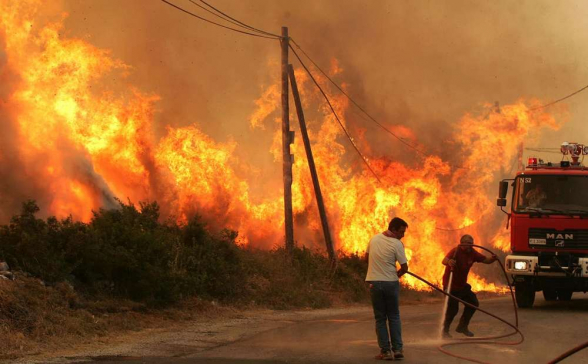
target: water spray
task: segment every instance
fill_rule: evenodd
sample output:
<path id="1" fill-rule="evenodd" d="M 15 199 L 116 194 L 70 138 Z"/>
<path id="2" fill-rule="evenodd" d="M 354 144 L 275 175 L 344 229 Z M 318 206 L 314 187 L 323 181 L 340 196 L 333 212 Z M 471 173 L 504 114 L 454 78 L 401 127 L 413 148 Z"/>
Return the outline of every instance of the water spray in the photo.
<path id="1" fill-rule="evenodd" d="M 475 306 L 455 296 L 451 295 L 450 290 L 453 271 L 450 274 L 450 278 L 447 291 L 443 290 L 432 283 L 417 275 L 411 272 L 406 273 L 418 279 L 446 296 L 445 306 L 448 304 L 448 299 L 451 298 L 490 316 L 504 323 L 515 330 L 504 335 L 473 338 L 460 338 L 449 341 L 438 346 L 438 350 L 447 355 L 457 358 L 476 363 L 485 364 L 491 364 L 476 359 L 458 355 L 447 350 L 446 347 L 451 346 L 474 344 L 514 345 L 520 345 L 524 340 L 524 335 L 519 329 L 518 310 L 516 305 L 516 301 L 510 280 L 502 262 L 500 266 L 506 279 L 511 295 L 514 309 L 515 321 L 515 325 L 485 310 Z M 588 341 L 587 341 L 567 351 L 554 359 L 550 360 L 547 364 L 555 364 L 572 355 L 588 347 Z M 520 336 L 519 340 L 506 342 L 497 340 L 512 336 L 517 334 Z M 466 245 L 482 249 L 494 255 L 494 252 L 484 247 L 473 244 Z M 458 247 L 462 245 L 466 244 L 459 244 Z"/>
<path id="2" fill-rule="evenodd" d="M 443 308 L 440 327 L 441 327 L 440 337 L 442 337 L 443 331 L 443 327 L 445 318 L 445 314 L 447 310 L 450 297 L 449 293 L 450 293 L 452 285 L 453 276 L 455 267 L 451 267 L 450 272 L 448 283 L 446 291 L 446 295 Z M 454 261 L 457 254 L 457 249 L 459 248 L 459 244 L 456 248 L 452 258 Z"/>

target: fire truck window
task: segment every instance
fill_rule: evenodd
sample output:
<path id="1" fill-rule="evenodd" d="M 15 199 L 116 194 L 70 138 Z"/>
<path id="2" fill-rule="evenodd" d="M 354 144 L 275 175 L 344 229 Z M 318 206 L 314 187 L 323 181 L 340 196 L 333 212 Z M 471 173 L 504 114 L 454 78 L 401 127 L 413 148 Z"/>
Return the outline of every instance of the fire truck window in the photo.
<path id="1" fill-rule="evenodd" d="M 525 207 L 524 194 L 523 181 L 520 177 L 517 181 L 514 199 L 516 204 L 515 206 L 515 210 L 522 209 Z"/>
<path id="2" fill-rule="evenodd" d="M 526 192 L 525 197 L 527 203 L 529 207 L 542 207 L 545 203 L 547 199 L 547 194 L 544 186 L 540 183 L 535 183 L 531 189 Z"/>
<path id="3" fill-rule="evenodd" d="M 549 198 L 548 197 L 548 202 L 552 204 L 559 204 L 564 203 L 567 198 L 566 199 L 566 195 L 564 192 L 564 187 L 560 181 L 557 181 L 553 186 L 550 193 L 548 194 Z"/>
<path id="4" fill-rule="evenodd" d="M 583 209 L 588 209 L 588 178 L 584 177 L 575 178 L 575 183 L 572 184 L 572 191 L 570 195 L 570 202 L 575 205 L 579 205 L 578 208 Z"/>
<path id="5" fill-rule="evenodd" d="M 578 176 L 537 176 L 529 177 L 525 176 L 518 179 L 515 187 L 514 198 L 514 210 L 522 212 L 531 211 L 538 209 L 549 211 L 555 211 L 575 213 L 583 211 L 588 212 L 588 177 Z"/>

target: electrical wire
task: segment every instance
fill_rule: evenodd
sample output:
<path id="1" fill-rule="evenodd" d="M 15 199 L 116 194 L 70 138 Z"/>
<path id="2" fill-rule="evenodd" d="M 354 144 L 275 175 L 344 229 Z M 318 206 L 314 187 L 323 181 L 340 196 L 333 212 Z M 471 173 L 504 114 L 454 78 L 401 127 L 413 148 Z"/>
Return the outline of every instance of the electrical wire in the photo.
<path id="1" fill-rule="evenodd" d="M 358 110 L 355 109 L 357 108 L 349 108 L 349 111 L 354 115 L 355 115 L 362 120 L 370 122 L 372 122 L 372 120 L 367 117 L 364 113 Z M 407 142 L 408 143 L 409 138 L 403 137 L 398 137 L 401 139 Z M 414 147 L 414 144 L 410 144 L 413 145 Z"/>
<path id="2" fill-rule="evenodd" d="M 419 276 L 411 272 L 406 273 L 422 281 L 441 293 L 466 305 L 491 316 L 505 323 L 516 330 L 512 333 L 496 336 L 471 339 L 461 339 L 460 341 L 443 344 L 438 347 L 440 351 L 454 357 L 478 363 L 487 364 L 478 360 L 457 355 L 443 349 L 445 346 L 471 344 L 518 345 L 524 341 L 524 336 L 518 328 L 518 313 L 513 291 L 505 269 L 501 266 L 511 292 L 515 312 L 516 326 L 501 318 L 460 299 L 446 292 Z M 230 16 L 204 1 L 200 1 L 226 18 L 219 15 L 190 0 L 191 3 L 212 14 L 234 25 L 246 28 L 259 34 L 250 33 L 229 27 L 199 16 L 172 3 L 165 0 L 160 0 L 168 5 L 196 18 L 220 27 L 243 34 L 270 39 L 282 39 L 283 37 L 250 26 Z M 320 72 L 342 93 L 372 121 L 407 146 L 422 155 L 424 153 L 385 127 L 376 120 L 323 71 L 294 40 L 289 38 Z M 368 168 L 380 183 L 382 182 L 358 148 L 336 113 L 328 97 L 290 43 L 289 47 L 322 94 L 339 124 L 347 137 Z M 588 347 L 588 341 L 567 351 L 548 363 L 555 364 L 568 357 Z M 573 96 L 588 88 L 588 85 L 571 94 L 547 104 L 528 110 L 532 111 L 548 107 Z M 518 333 L 521 337 L 520 341 L 514 342 L 503 342 L 489 341 L 511 336 Z M 476 223 L 461 228 L 451 229 L 436 228 L 439 230 L 455 231 L 464 229 Z M 490 250 L 478 245 L 471 245 L 487 251 L 493 254 Z"/>
<path id="3" fill-rule="evenodd" d="M 234 25 L 251 30 L 261 34 L 256 34 L 236 29 L 220 24 L 199 16 L 172 3 L 166 0 L 160 0 L 165 3 L 187 14 L 204 21 L 221 27 L 230 30 L 244 34 L 269 39 L 281 39 L 281 36 L 252 27 L 234 18 L 203 0 L 199 0 L 217 13 L 207 9 L 192 0 L 188 0 L 193 4 L 215 16 Z M 376 124 L 403 144 L 417 152 L 422 157 L 426 157 L 426 154 L 415 146 L 409 143 L 403 138 L 394 133 L 379 122 L 373 117 L 335 82 L 328 74 L 321 69 L 318 65 L 292 37 L 290 40 L 318 70 L 370 120 Z M 294 49 L 290 44 L 289 46 L 324 97 L 337 121 L 343 130 L 353 146 L 375 178 L 381 183 L 381 180 L 369 164 L 367 160 L 360 151 L 347 130 L 342 123 L 329 100 L 327 96 Z M 547 107 L 564 100 L 588 88 L 588 85 L 583 88 L 565 97 L 545 105 L 529 110 L 531 111 Z M 442 228 L 436 227 L 436 230 L 449 231 L 457 231 L 465 229 L 475 224 L 474 223 L 461 228 Z"/>
<path id="4" fill-rule="evenodd" d="M 200 0 L 200 2 L 204 3 L 204 4 L 223 16 L 233 21 L 233 24 L 242 26 L 243 27 L 259 33 L 275 37 L 281 38 L 281 36 L 279 35 L 268 32 L 255 28 L 244 23 L 230 16 L 203 0 Z M 189 0 L 193 3 L 195 2 L 191 0 Z"/>
<path id="5" fill-rule="evenodd" d="M 343 125 L 329 100 L 327 96 L 314 77 L 308 68 L 304 63 L 294 48 L 290 44 L 289 47 L 292 51 L 314 83 L 318 88 L 322 94 L 329 106 L 337 121 L 345 133 L 347 137 L 368 168 L 381 184 L 381 180 L 369 164 L 366 159 L 355 144 L 351 136 Z M 378 125 L 391 134 L 404 144 L 419 152 L 422 157 L 425 153 L 403 140 L 403 139 L 392 132 L 379 123 L 372 117 L 329 77 L 304 51 L 291 37 L 290 39 L 311 62 L 328 80 L 367 116 Z M 437 230 L 448 231 L 457 231 L 465 229 L 477 223 L 477 221 L 469 225 L 461 228 L 442 228 L 436 227 Z M 462 166 L 457 168 L 463 168 Z"/>
<path id="6" fill-rule="evenodd" d="M 278 39 L 282 37 L 268 36 L 247 32 L 237 29 L 232 28 L 215 22 L 195 14 L 172 3 L 166 0 L 160 0 L 163 2 L 172 7 L 200 20 L 207 22 L 232 31 L 248 35 L 262 38 L 273 39 Z"/>
<path id="7" fill-rule="evenodd" d="M 262 34 L 256 34 L 229 27 L 212 21 L 195 14 L 172 3 L 166 0 L 161 1 L 183 12 L 196 18 L 229 30 L 248 35 L 270 39 L 282 39 L 282 37 L 250 26 L 230 16 L 203 0 L 199 0 L 212 9 L 219 13 L 218 15 L 191 0 L 189 0 L 191 3 L 208 12 L 232 24 L 246 28 Z M 324 72 L 292 38 L 290 39 L 324 76 L 357 107 L 372 121 L 401 142 L 418 153 L 421 157 L 426 156 L 424 152 L 397 135 L 384 126 L 375 119 Z M 324 92 L 294 49 L 290 44 L 289 47 L 294 53 L 323 95 L 335 117 L 353 146 L 375 178 L 381 183 L 381 180 L 369 164 L 367 160 L 359 150 L 346 128 L 343 125 L 331 104 L 327 96 Z"/>
<path id="8" fill-rule="evenodd" d="M 530 151 L 538 152 L 543 153 L 558 154 L 562 154 L 560 153 L 558 148 L 525 148 L 525 150 Z"/>
<path id="9" fill-rule="evenodd" d="M 212 9 L 216 11 L 232 21 L 232 24 L 241 26 L 257 32 L 269 35 L 269 36 L 251 33 L 229 27 L 212 21 L 197 15 L 170 2 L 166 0 L 160 0 L 163 2 L 179 10 L 196 18 L 221 27 L 227 29 L 244 34 L 265 38 L 274 39 L 282 39 L 282 37 L 271 33 L 266 32 L 250 26 L 232 17 L 209 4 L 203 0 L 200 1 Z M 382 184 L 381 180 L 369 164 L 367 160 L 360 151 L 347 130 L 342 123 L 339 117 L 335 111 L 327 95 L 322 89 L 310 71 L 303 62 L 292 46 L 289 43 L 289 47 L 294 53 L 302 65 L 322 94 L 336 119 L 354 148 L 368 168 L 378 181 Z M 195 3 L 194 1 L 190 0 L 191 3 L 211 13 L 212 12 Z M 221 17 L 224 21 L 230 21 L 228 20 Z M 399 138 L 403 143 L 407 144 L 407 143 Z M 212 14 L 218 17 L 221 15 Z"/>
<path id="10" fill-rule="evenodd" d="M 227 19 L 224 17 L 215 12 L 210 10 L 194 1 L 195 0 L 189 0 L 192 4 L 213 15 L 214 16 L 232 24 L 243 28 L 247 28 L 238 23 L 229 19 Z"/>
<path id="11" fill-rule="evenodd" d="M 292 42 L 304 55 L 338 90 L 344 95 L 360 110 L 369 118 L 369 120 L 375 123 L 385 131 L 390 134 L 408 147 L 414 150 L 422 156 L 426 156 L 426 154 L 415 146 L 407 142 L 401 137 L 396 134 L 387 128 L 379 122 L 373 117 L 347 93 L 319 67 L 317 63 L 308 55 L 294 39 L 290 38 Z"/>
<path id="12" fill-rule="evenodd" d="M 528 111 L 534 111 L 548 107 L 560 102 L 577 94 L 583 91 L 588 88 L 588 85 L 587 85 L 582 88 L 564 97 L 544 105 L 539 106 L 534 108 L 529 109 Z"/>
<path id="13" fill-rule="evenodd" d="M 369 164 L 367 160 L 363 155 L 356 145 L 353 139 L 341 121 L 330 101 L 328 97 L 316 80 L 308 68 L 304 63 L 293 47 L 289 43 L 289 47 L 292 51 L 313 82 L 319 90 L 325 99 L 331 111 L 342 129 L 352 145 L 361 158 L 362 160 L 378 181 L 378 182 L 383 183 L 378 176 Z"/>
<path id="14" fill-rule="evenodd" d="M 318 65 L 301 47 L 293 38 L 290 38 L 291 42 L 295 45 L 315 67 L 344 95 L 369 119 L 366 119 L 375 123 L 402 143 L 408 147 L 416 151 L 420 157 L 424 158 L 428 156 L 424 151 L 419 150 L 416 146 L 412 144 L 407 142 L 406 139 L 399 136 L 390 130 L 380 123 L 373 117 L 360 105 L 336 83 L 333 79 L 329 77 L 327 73 L 322 70 Z M 456 166 L 455 169 L 466 169 L 466 167 L 460 166 Z M 294 50 L 291 46 L 290 48 L 294 51 Z M 366 120 L 363 116 L 362 119 Z M 486 117 L 490 115 L 488 114 Z"/>

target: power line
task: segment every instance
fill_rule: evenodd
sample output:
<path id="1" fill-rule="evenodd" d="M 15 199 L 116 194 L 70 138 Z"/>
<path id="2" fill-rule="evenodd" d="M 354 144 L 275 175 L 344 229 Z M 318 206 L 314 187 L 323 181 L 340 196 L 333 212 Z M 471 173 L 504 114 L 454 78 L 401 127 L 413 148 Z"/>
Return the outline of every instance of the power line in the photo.
<path id="1" fill-rule="evenodd" d="M 234 25 L 245 28 L 241 25 L 229 19 L 227 19 L 220 15 L 214 12 L 199 4 L 193 0 L 189 0 L 192 4 L 211 14 L 216 17 L 217 17 Z"/>
<path id="2" fill-rule="evenodd" d="M 374 118 L 362 107 L 352 98 L 336 83 L 323 71 L 297 43 L 294 39 L 290 39 L 296 46 L 323 75 L 343 94 L 358 108 L 373 122 L 375 123 L 402 143 L 424 156 L 426 154 L 417 148 L 413 145 L 407 142 L 402 138 L 397 135 L 380 123 Z"/>
<path id="3" fill-rule="evenodd" d="M 183 12 L 203 21 L 216 25 L 220 27 L 240 33 L 258 37 L 270 39 L 277 39 L 281 37 L 276 38 L 275 36 L 267 36 L 259 34 L 251 33 L 236 29 L 223 25 L 202 17 L 182 8 L 166 0 L 160 0 L 163 2 Z"/>
<path id="4" fill-rule="evenodd" d="M 301 59 L 293 47 L 289 45 L 290 48 L 300 63 L 319 90 L 325 99 L 337 121 L 342 129 L 354 148 L 368 168 L 379 182 L 382 183 L 379 177 L 371 167 L 368 162 L 356 145 L 351 136 L 345 127 L 342 123 L 332 105 L 328 97 L 316 80 L 310 71 Z"/>
<path id="5" fill-rule="evenodd" d="M 360 119 L 366 121 L 371 122 L 372 120 L 367 117 L 364 113 L 359 110 L 357 110 L 354 108 L 349 108 L 350 112 L 352 113 Z M 407 141 L 409 138 L 404 137 L 400 137 L 401 140 Z"/>
<path id="6" fill-rule="evenodd" d="M 203 3 L 212 9 L 221 14 L 225 17 L 233 21 L 235 25 L 239 25 L 241 26 L 260 33 L 263 34 L 270 36 L 281 38 L 281 36 L 279 35 L 268 32 L 255 28 L 244 23 L 232 17 L 211 5 L 205 1 L 203 0 L 199 0 Z M 193 3 L 195 2 L 191 0 L 189 0 Z"/>
<path id="7" fill-rule="evenodd" d="M 232 17 L 204 1 L 200 1 L 218 13 L 215 13 L 198 4 L 192 0 L 188 0 L 193 4 L 215 16 L 234 25 L 251 30 L 260 34 L 251 33 L 225 26 L 197 15 L 165 0 L 160 0 L 165 3 L 179 10 L 196 18 L 223 28 L 248 35 L 271 39 L 282 39 L 281 36 L 252 27 Z M 383 183 L 372 168 L 355 143 L 353 139 L 339 118 L 328 97 L 316 80 L 308 68 L 291 45 L 288 45 L 294 54 L 319 90 L 323 96 L 336 119 L 346 136 L 369 170 L 380 183 Z M 325 73 L 303 49 L 291 38 L 290 39 L 297 47 L 323 75 L 365 115 L 371 120 L 402 143 L 424 156 L 424 152 L 421 151 L 385 127 L 374 118 Z M 440 228 L 436 227 L 437 230 L 450 231 L 456 231 L 465 229 L 477 223 L 476 221 L 465 227 L 453 229 Z M 558 102 L 579 92 L 588 87 L 588 86 L 564 98 L 542 107 L 546 107 L 554 103 Z M 363 119 L 365 118 L 360 114 Z"/>
<path id="8" fill-rule="evenodd" d="M 202 0 L 200 1 L 219 13 L 219 15 L 203 7 L 192 0 L 189 1 L 200 8 L 217 17 L 234 25 L 246 28 L 252 31 L 268 35 L 268 36 L 250 33 L 224 26 L 201 17 L 164 0 L 161 1 L 199 19 L 230 30 L 249 35 L 273 39 L 280 39 L 283 37 L 257 29 L 239 21 Z M 293 47 L 290 44 L 289 47 L 297 58 L 325 99 L 330 109 L 346 136 L 369 170 L 380 183 L 383 183 L 369 164 L 366 157 L 362 154 L 349 133 L 339 118 L 328 97 L 316 80 L 308 68 L 304 63 Z M 397 139 L 404 144 L 424 156 L 424 153 L 385 127 L 376 120 L 323 71 L 297 43 L 291 37 L 290 39 L 320 72 L 368 118 Z M 465 229 L 478 222 L 477 221 L 467 226 L 453 229 L 435 227 L 437 230 L 450 231 L 457 231 Z M 363 115 L 359 114 L 362 119 L 365 119 Z"/>
<path id="9" fill-rule="evenodd" d="M 212 21 L 197 15 L 174 4 L 166 0 L 160 0 L 165 3 L 179 10 L 196 18 L 221 27 L 226 29 L 245 34 L 264 38 L 275 39 L 280 39 L 283 37 L 268 33 L 252 27 L 233 18 L 202 0 L 200 1 L 226 17 L 234 21 L 232 24 L 239 25 L 234 23 L 235 22 L 239 23 L 242 26 L 257 32 L 271 35 L 268 36 L 246 32 L 223 25 Z M 294 53 L 303 67 L 309 75 L 324 97 L 337 121 L 354 148 L 368 168 L 381 184 L 381 180 L 369 164 L 366 159 L 356 145 L 351 136 L 340 120 L 331 103 L 328 97 L 322 89 L 310 71 L 303 62 L 292 46 L 290 44 L 289 47 Z M 190 0 L 195 5 L 202 7 Z M 229 20 L 225 19 L 223 20 L 227 21 Z"/>
<path id="10" fill-rule="evenodd" d="M 335 111 L 326 94 L 315 79 L 310 71 L 301 59 L 295 50 L 290 45 L 290 48 L 303 67 L 314 83 L 320 91 L 328 104 L 331 110 L 337 121 L 345 133 L 347 137 L 368 168 L 379 182 L 382 183 L 380 179 L 371 167 L 364 156 L 359 150 L 352 138 L 346 129 L 343 125 Z M 436 227 L 435 229 L 449 232 L 452 231 L 458 231 L 466 229 L 476 224 L 479 221 L 477 220 L 469 225 L 459 228 L 444 228 Z"/>
<path id="11" fill-rule="evenodd" d="M 248 35 L 271 39 L 280 39 L 281 36 L 258 29 L 248 25 L 236 19 L 225 13 L 203 0 L 200 1 L 215 11 L 219 13 L 219 15 L 209 10 L 198 4 L 192 0 L 188 0 L 193 4 L 206 11 L 234 25 L 243 27 L 261 34 L 252 33 L 229 27 L 212 21 L 197 15 L 170 2 L 166 0 L 160 0 L 165 3 L 179 10 L 196 18 L 221 27 L 233 31 Z M 404 144 L 423 156 L 425 156 L 424 152 L 397 135 L 380 123 L 374 118 L 352 98 L 336 83 L 332 80 L 292 38 L 290 38 L 292 41 L 319 71 L 341 92 L 357 107 L 373 122 Z M 293 48 L 290 47 L 294 53 L 295 53 L 302 64 L 302 60 L 298 56 Z"/>
<path id="12" fill-rule="evenodd" d="M 542 153 L 561 154 L 561 152 L 559 148 L 525 148 L 525 150 L 530 151 L 538 152 Z"/>
<path id="13" fill-rule="evenodd" d="M 582 88 L 564 97 L 544 105 L 539 106 L 534 108 L 529 109 L 529 111 L 533 111 L 548 107 L 560 102 L 577 94 L 583 91 L 588 88 L 588 85 L 587 85 Z"/>

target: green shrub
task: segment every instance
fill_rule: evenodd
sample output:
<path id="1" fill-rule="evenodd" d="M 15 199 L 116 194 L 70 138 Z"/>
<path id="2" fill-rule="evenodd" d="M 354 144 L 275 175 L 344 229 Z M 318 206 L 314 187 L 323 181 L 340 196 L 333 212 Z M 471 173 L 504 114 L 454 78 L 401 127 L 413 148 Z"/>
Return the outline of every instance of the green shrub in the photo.
<path id="1" fill-rule="evenodd" d="M 78 246 L 80 264 L 72 271 L 73 275 L 92 291 L 110 293 L 137 300 L 173 300 L 177 294 L 177 287 L 173 284 L 169 268 L 170 254 L 169 243 L 174 240 L 168 229 L 158 223 L 159 209 L 158 204 L 140 204 L 140 211 L 133 204 L 120 203 L 120 209 L 104 210 L 97 211 L 88 226 L 88 233 L 83 245 Z"/>
<path id="2" fill-rule="evenodd" d="M 15 269 L 24 271 L 51 284 L 66 279 L 73 280 L 77 287 L 88 294 L 99 296 L 109 295 L 156 303 L 172 302 L 187 294 L 195 294 L 220 299 L 229 299 L 239 291 L 240 265 L 239 249 L 235 244 L 236 232 L 226 230 L 215 236 L 208 231 L 197 215 L 184 226 L 171 223 L 163 224 L 159 222 L 159 206 L 155 203 L 141 203 L 138 210 L 132 203 L 126 204 L 119 201 L 119 208 L 96 211 L 90 223 L 73 222 L 71 218 L 61 220 L 51 217 L 45 221 L 34 216 L 40 210 L 34 201 L 24 203 L 22 213 L 14 217 L 9 225 L 0 227 L 0 255 Z"/>
<path id="3" fill-rule="evenodd" d="M 240 261 L 241 257 L 239 249 L 235 243 L 237 233 L 226 229 L 215 235 L 211 234 L 198 216 L 194 216 L 184 227 L 174 227 L 178 234 L 175 242 L 172 247 L 173 255 L 171 267 L 176 276 L 182 277 L 182 292 L 189 294 L 197 294 L 205 297 L 231 301 L 240 294 L 240 282 L 242 274 Z"/>
<path id="4" fill-rule="evenodd" d="M 34 201 L 26 201 L 23 205 L 21 214 L 14 216 L 9 225 L 0 226 L 0 259 L 5 259 L 11 267 L 22 270 L 48 281 L 59 281 L 64 279 L 75 267 L 78 262 L 75 257 L 77 249 L 76 245 L 86 237 L 87 227 L 84 223 L 74 222 L 69 218 L 60 221 L 53 217 L 48 218 L 46 222 L 34 216 L 40 210 Z"/>
<path id="5" fill-rule="evenodd" d="M 267 251 L 238 247 L 235 243 L 237 231 L 224 230 L 213 235 L 197 215 L 182 225 L 172 222 L 160 222 L 159 206 L 155 203 L 140 203 L 138 209 L 134 204 L 120 202 L 117 209 L 99 209 L 89 223 L 75 222 L 70 218 L 59 220 L 53 217 L 43 220 L 34 216 L 40 210 L 34 201 L 27 201 L 19 215 L 14 216 L 9 225 L 0 226 L 0 259 L 5 258 L 13 269 L 21 270 L 41 279 L 50 285 L 66 280 L 70 281 L 78 291 L 87 297 L 128 299 L 153 305 L 169 304 L 187 296 L 196 296 L 229 302 L 248 303 L 252 302 L 276 308 L 303 307 L 326 307 L 337 301 L 364 301 L 367 296 L 364 280 L 367 264 L 357 256 L 341 255 L 335 270 L 322 252 L 297 247 L 288 255 L 283 248 Z"/>

